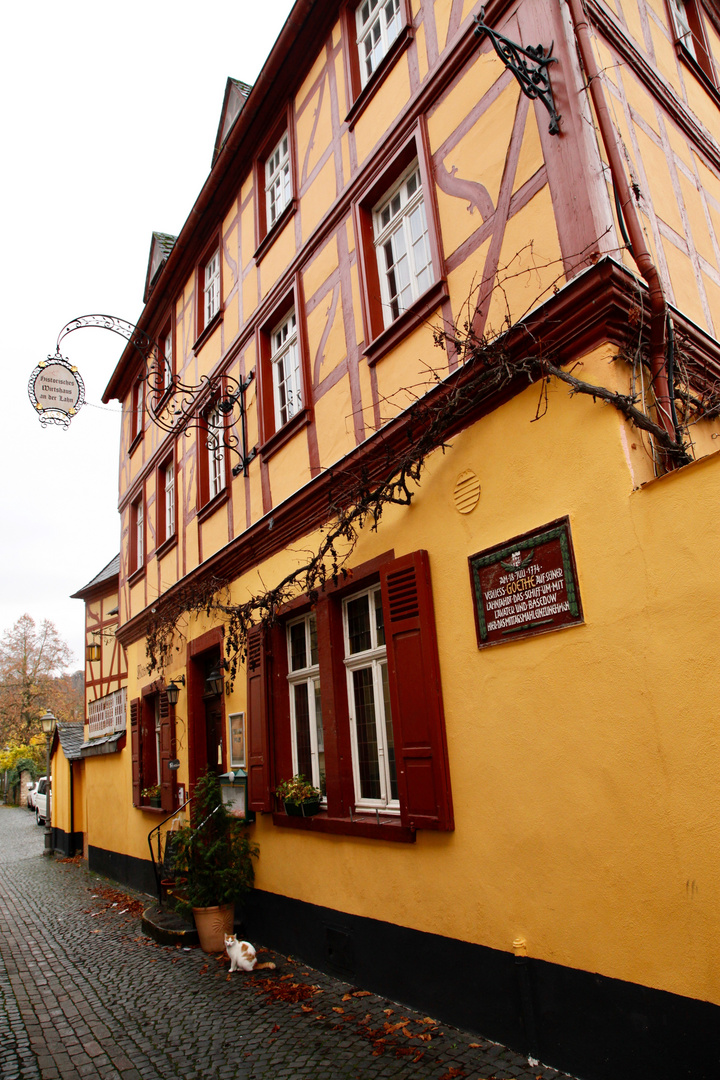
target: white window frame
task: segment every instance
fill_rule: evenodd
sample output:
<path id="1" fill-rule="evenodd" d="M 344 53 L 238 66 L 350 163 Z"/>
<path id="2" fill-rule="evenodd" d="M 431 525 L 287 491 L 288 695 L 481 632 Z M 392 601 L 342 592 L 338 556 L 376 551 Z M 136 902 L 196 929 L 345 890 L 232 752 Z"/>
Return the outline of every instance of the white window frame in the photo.
<path id="1" fill-rule="evenodd" d="M 402 27 L 402 0 L 362 0 L 356 10 L 357 45 L 362 87 L 366 85 L 393 43 L 398 36 Z"/>
<path id="2" fill-rule="evenodd" d="M 394 814 L 400 814 L 400 799 L 392 797 L 391 750 L 388 739 L 388 727 L 392 730 L 392 717 L 386 716 L 386 700 L 388 711 L 390 706 L 387 690 L 387 653 L 384 636 L 378 630 L 376 614 L 378 603 L 382 612 L 380 586 L 374 586 L 344 599 L 343 606 L 344 662 L 346 671 L 353 773 L 357 809 L 369 808 L 378 809 Z M 360 770 L 356 706 L 354 690 L 354 673 L 363 669 L 371 670 L 372 676 L 373 707 L 375 719 L 375 731 L 377 742 L 377 761 L 380 798 L 363 797 Z M 350 648 L 348 606 L 363 597 L 368 597 L 371 644 L 369 649 L 351 653 Z M 395 785 L 397 788 L 397 773 L 395 773 Z"/>
<path id="3" fill-rule="evenodd" d="M 207 436 L 206 445 L 208 456 L 207 460 L 208 468 L 208 502 L 216 497 L 226 486 L 224 431 L 224 416 L 216 406 L 208 411 L 206 418 L 207 426 Z"/>
<path id="4" fill-rule="evenodd" d="M 315 613 L 311 612 L 287 623 L 286 634 L 288 654 L 288 684 L 291 724 L 291 736 L 293 767 L 294 775 L 302 771 L 299 759 L 297 731 L 298 719 L 296 709 L 296 689 L 305 687 L 307 696 L 310 752 L 311 765 L 310 774 L 305 776 L 315 787 L 319 788 L 325 801 L 324 739 L 322 719 L 318 650 L 317 643 Z M 306 664 L 293 670 L 292 639 L 292 630 L 298 626 L 304 629 Z M 312 645 L 314 639 L 315 644 L 314 651 Z"/>
<path id="5" fill-rule="evenodd" d="M 300 355 L 296 314 L 294 307 L 271 332 L 271 358 L 275 427 L 277 431 L 303 408 L 302 381 L 300 367 Z"/>
<path id="6" fill-rule="evenodd" d="M 220 249 L 218 248 L 204 265 L 203 272 L 203 294 L 204 326 L 208 326 L 220 309 Z"/>
<path id="7" fill-rule="evenodd" d="M 173 350 L 173 336 L 171 327 L 167 334 L 163 335 L 162 344 L 162 356 L 159 362 L 159 378 L 161 389 L 163 393 L 170 387 L 172 380 Z"/>
<path id="8" fill-rule="evenodd" d="M 133 411 L 132 422 L 132 432 L 131 443 L 143 432 L 144 410 L 144 401 L 145 385 L 143 379 L 139 379 L 134 386 L 131 398 L 131 406 Z"/>
<path id="9" fill-rule="evenodd" d="M 691 29 L 684 0 L 670 0 L 670 5 L 675 25 L 675 30 L 677 39 L 687 50 L 691 54 L 693 58 L 697 60 L 697 57 Z"/>
<path id="10" fill-rule="evenodd" d="M 132 503 L 134 521 L 132 523 L 134 530 L 134 545 L 135 563 L 134 570 L 139 570 L 144 564 L 144 500 L 142 495 Z"/>
<path id="11" fill-rule="evenodd" d="M 431 286 L 435 280 L 428 227 L 418 160 L 416 159 L 375 206 L 372 213 L 374 242 L 380 283 L 384 324 L 386 329 Z"/>
<path id="12" fill-rule="evenodd" d="M 288 129 L 286 130 L 265 161 L 266 226 L 268 231 L 272 228 L 290 202 L 291 196 L 290 145 Z"/>
<path id="13" fill-rule="evenodd" d="M 175 535 L 175 476 L 174 459 L 170 458 L 166 463 L 164 467 L 165 529 L 165 541 Z"/>

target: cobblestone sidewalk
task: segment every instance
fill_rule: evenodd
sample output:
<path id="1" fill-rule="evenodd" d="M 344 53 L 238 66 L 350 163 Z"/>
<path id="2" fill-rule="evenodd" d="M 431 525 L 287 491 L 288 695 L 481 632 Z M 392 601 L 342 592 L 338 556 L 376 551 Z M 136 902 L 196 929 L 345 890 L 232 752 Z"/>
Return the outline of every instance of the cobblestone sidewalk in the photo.
<path id="1" fill-rule="evenodd" d="M 228 959 L 205 955 L 201 950 L 159 946 L 141 933 L 139 914 L 148 898 L 132 896 L 73 862 L 42 857 L 43 835 L 26 809 L 0 807 L 0 1075 L 4 1080 L 73 1078 L 139 1080 L 215 1077 L 242 1080 L 461 1080 L 562 1080 L 563 1074 L 530 1063 L 522 1056 L 315 971 L 289 958 L 267 952 L 259 957 L 276 961 L 278 971 L 228 975 Z"/>

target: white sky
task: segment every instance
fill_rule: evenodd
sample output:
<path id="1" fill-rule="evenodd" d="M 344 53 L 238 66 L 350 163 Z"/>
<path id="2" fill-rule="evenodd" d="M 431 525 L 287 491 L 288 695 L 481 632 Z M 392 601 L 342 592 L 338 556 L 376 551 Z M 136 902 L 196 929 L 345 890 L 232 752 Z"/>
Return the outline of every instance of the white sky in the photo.
<path id="1" fill-rule="evenodd" d="M 87 402 L 67 431 L 57 427 L 42 428 L 27 396 L 27 383 L 35 365 L 54 352 L 58 332 L 71 318 L 92 313 L 113 314 L 133 321 L 139 318 L 152 230 L 178 234 L 209 171 L 227 76 L 254 82 L 292 6 L 291 0 L 206 0 L 200 5 L 182 0 L 131 0 L 108 6 L 94 0 L 41 0 L 33 4 L 9 4 L 4 16 L 0 66 L 2 241 L 1 296 L 3 414 L 0 430 L 0 634 L 27 611 L 37 622 L 50 618 L 83 666 L 83 603 L 68 596 L 89 581 L 119 551 L 118 482 L 119 405 L 101 406 L 101 396 L 124 346 L 121 337 L 95 328 L 74 332 L 63 341 L 60 351 L 81 370 Z"/>

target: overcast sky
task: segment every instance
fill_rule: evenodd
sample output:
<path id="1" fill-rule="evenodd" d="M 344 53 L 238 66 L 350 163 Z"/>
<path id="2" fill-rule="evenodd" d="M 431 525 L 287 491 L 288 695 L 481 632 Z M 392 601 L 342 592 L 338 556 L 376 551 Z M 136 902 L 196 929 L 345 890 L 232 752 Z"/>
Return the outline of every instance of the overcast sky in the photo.
<path id="1" fill-rule="evenodd" d="M 134 321 L 139 318 L 152 230 L 178 234 L 208 174 L 227 76 L 253 83 L 291 8 L 291 1 L 207 0 L 201 5 L 180 0 L 128 0 L 120 5 L 103 5 L 94 0 L 41 1 L 8 6 L 4 16 L 0 76 L 2 120 L 2 248 L 3 412 L 0 427 L 2 514 L 0 533 L 0 634 L 27 611 L 38 623 L 48 617 L 72 648 L 79 668 L 83 662 L 83 603 L 68 597 L 92 578 L 119 551 L 118 482 L 119 404 L 101 405 L 101 397 L 122 350 L 123 340 L 108 331 L 89 329 L 74 332 L 63 341 L 61 352 L 81 370 L 87 402 L 68 430 L 41 427 L 28 399 L 27 384 L 34 366 L 53 352 L 59 331 L 71 318 L 104 312 Z"/>

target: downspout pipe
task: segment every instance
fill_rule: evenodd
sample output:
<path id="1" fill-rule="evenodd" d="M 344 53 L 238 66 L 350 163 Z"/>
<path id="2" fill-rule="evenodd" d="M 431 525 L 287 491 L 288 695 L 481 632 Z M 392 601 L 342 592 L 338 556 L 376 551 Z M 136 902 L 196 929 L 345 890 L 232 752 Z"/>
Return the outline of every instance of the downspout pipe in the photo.
<path id="1" fill-rule="evenodd" d="M 607 104 L 601 75 L 593 51 L 588 22 L 581 0 L 567 0 L 603 143 L 607 155 L 612 179 L 619 197 L 622 214 L 630 237 L 633 257 L 642 276 L 648 285 L 651 316 L 650 339 L 650 365 L 659 423 L 674 441 L 678 438 L 672 418 L 672 402 L 666 365 L 666 298 L 657 268 L 647 247 L 631 189 L 626 174 L 617 136 Z"/>

